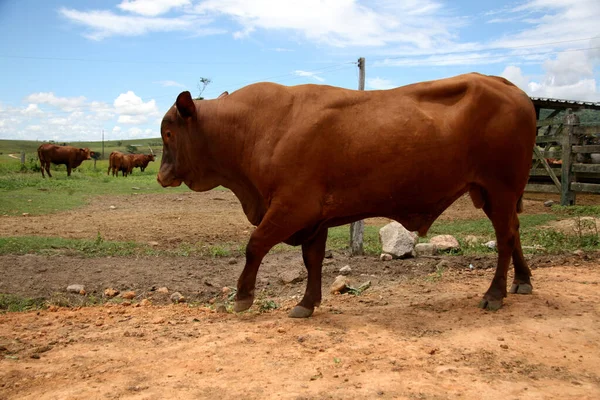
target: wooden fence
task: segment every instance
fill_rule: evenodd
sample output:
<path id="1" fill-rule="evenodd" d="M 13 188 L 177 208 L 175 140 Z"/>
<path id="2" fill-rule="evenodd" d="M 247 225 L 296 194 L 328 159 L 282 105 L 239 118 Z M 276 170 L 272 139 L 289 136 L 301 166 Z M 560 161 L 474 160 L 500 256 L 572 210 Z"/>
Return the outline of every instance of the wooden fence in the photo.
<path id="1" fill-rule="evenodd" d="M 600 126 L 581 126 L 577 115 L 569 109 L 562 122 L 557 123 L 552 119 L 553 115 L 549 118 L 538 122 L 538 134 L 534 151 L 532 167 L 526 191 L 533 192 L 561 193 L 561 205 L 574 205 L 576 200 L 576 193 L 589 193 L 600 194 Z"/>

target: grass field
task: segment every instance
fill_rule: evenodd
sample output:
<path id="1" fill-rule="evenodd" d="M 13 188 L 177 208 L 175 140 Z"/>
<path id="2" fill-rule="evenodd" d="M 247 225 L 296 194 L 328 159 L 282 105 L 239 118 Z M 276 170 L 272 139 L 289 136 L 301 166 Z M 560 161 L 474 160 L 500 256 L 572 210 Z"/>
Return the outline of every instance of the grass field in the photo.
<path id="1" fill-rule="evenodd" d="M 84 205 L 92 197 L 105 194 L 127 194 L 136 189 L 145 193 L 160 192 L 165 190 L 156 182 L 156 177 L 160 163 L 160 156 L 155 162 L 151 162 L 143 173 L 137 168 L 134 173 L 125 179 L 117 179 L 107 175 L 108 160 L 97 160 L 95 169 L 93 160 L 85 161 L 80 167 L 73 171 L 71 177 L 67 177 L 65 166 L 52 166 L 53 178 L 42 178 L 41 172 L 34 171 L 35 167 L 39 167 L 39 160 L 28 158 L 24 169 L 19 161 L 4 154 L 0 156 L 0 189 L 1 193 L 0 215 L 16 215 L 24 213 L 37 214 L 45 214 L 65 210 Z M 183 185 L 171 191 L 190 191 Z"/>
<path id="2" fill-rule="evenodd" d="M 65 166 L 53 166 L 53 179 L 42 178 L 35 150 L 40 143 L 34 142 L 0 140 L 0 209 L 0 215 L 48 214 L 83 206 L 96 196 L 105 195 L 125 195 L 137 191 L 145 193 L 164 193 L 164 189 L 155 181 L 160 163 L 160 154 L 155 162 L 151 162 L 145 172 L 136 171 L 126 179 L 116 179 L 107 175 L 108 160 L 98 160 L 94 166 L 94 160 L 86 161 L 67 178 Z M 540 246 L 550 253 L 556 253 L 578 249 L 595 250 L 600 249 L 599 235 L 568 235 L 538 228 L 552 221 L 562 218 L 600 215 L 600 206 L 560 208 L 548 209 L 548 214 L 530 215 L 520 215 L 523 246 Z M 14 238 L 0 241 L 0 254 L 13 253 L 40 252 L 57 247 L 73 249 L 82 254 L 89 252 L 91 256 L 144 252 L 149 251 L 143 246 L 139 247 L 131 243 L 98 243 L 94 245 L 83 241 L 79 243 L 75 240 L 58 242 L 54 241 L 36 241 L 29 238 Z M 453 234 L 461 241 L 467 234 L 494 239 L 491 223 L 484 218 L 476 220 L 438 221 L 432 227 L 428 236 L 439 234 Z M 143 139 L 105 142 L 105 153 L 115 150 L 125 151 L 127 144 L 151 144 L 157 153 L 161 139 Z M 330 229 L 328 247 L 335 249 L 345 249 L 348 244 L 348 226 Z M 366 226 L 364 246 L 367 254 L 379 254 L 380 248 L 377 226 Z M 216 256 L 226 256 L 242 248 L 243 243 L 214 247 L 208 254 Z M 474 248 L 463 243 L 461 254 L 488 252 L 483 246 Z M 28 155 L 24 167 L 19 160 L 7 155 L 24 151 Z M 71 143 L 88 147 L 94 150 L 101 148 L 101 142 Z M 184 255 L 194 253 L 184 246 L 183 250 L 172 254 Z M 183 185 L 169 190 L 184 192 L 190 190 Z M 280 251 L 286 247 L 277 247 L 274 251 Z M 527 250 L 532 253 L 538 250 Z"/>

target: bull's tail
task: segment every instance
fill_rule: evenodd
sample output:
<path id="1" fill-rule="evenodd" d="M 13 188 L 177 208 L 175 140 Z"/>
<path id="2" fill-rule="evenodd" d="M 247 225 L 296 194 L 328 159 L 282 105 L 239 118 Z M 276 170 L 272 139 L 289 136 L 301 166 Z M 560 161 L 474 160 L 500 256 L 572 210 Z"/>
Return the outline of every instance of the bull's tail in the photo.
<path id="1" fill-rule="evenodd" d="M 524 209 L 523 204 L 523 195 L 521 195 L 517 203 L 517 213 L 522 213 Z"/>

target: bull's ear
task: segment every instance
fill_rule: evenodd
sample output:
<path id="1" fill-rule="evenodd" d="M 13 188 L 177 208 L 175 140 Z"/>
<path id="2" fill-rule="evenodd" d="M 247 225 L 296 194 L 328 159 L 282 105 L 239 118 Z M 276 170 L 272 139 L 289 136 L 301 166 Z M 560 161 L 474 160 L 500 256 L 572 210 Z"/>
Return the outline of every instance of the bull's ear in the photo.
<path id="1" fill-rule="evenodd" d="M 224 91 L 223 93 L 218 96 L 218 98 L 222 98 L 229 95 L 228 91 Z"/>
<path id="2" fill-rule="evenodd" d="M 176 105 L 177 109 L 182 117 L 185 118 L 196 117 L 196 108 L 193 100 L 189 91 L 185 91 L 180 93 L 176 101 Z"/>

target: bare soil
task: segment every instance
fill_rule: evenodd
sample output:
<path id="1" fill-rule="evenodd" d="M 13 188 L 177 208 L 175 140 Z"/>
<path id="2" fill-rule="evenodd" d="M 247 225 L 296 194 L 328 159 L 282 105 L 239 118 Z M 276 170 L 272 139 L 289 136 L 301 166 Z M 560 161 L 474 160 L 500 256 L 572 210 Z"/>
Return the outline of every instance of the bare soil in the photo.
<path id="1" fill-rule="evenodd" d="M 249 313 L 217 313 L 216 304 L 225 304 L 243 266 L 243 258 L 180 257 L 124 257 L 84 258 L 65 255 L 0 255 L 0 292 L 49 299 L 54 306 L 39 312 L 0 314 L 0 399 L 72 399 L 105 398 L 160 399 L 230 398 L 335 399 L 372 398 L 395 399 L 600 399 L 600 253 L 556 256 L 527 256 L 533 271 L 534 294 L 509 296 L 498 313 L 479 310 L 476 305 L 491 281 L 496 261 L 494 256 L 424 258 L 383 262 L 373 257 L 353 257 L 337 252 L 324 265 L 324 304 L 307 320 L 293 320 L 285 316 L 304 292 L 304 272 L 299 250 L 269 253 L 259 273 L 257 302 Z M 171 248 L 183 242 L 215 244 L 244 241 L 253 228 L 244 218 L 236 198 L 225 190 L 205 193 L 149 194 L 98 198 L 84 208 L 51 215 L 22 217 L 0 217 L 0 236 L 43 235 L 94 239 L 99 231 L 104 239 L 158 242 L 158 247 Z M 359 296 L 329 293 L 328 288 L 343 265 L 350 265 L 352 287 L 370 281 L 371 287 Z M 466 198 L 461 198 L 441 218 L 447 219 L 484 217 Z M 525 202 L 526 213 L 547 212 L 542 203 L 550 196 L 528 196 Z M 132 300 L 103 298 L 106 287 L 135 293 Z M 86 294 L 68 294 L 65 287 L 74 283 L 84 284 Z M 186 304 L 170 304 L 169 296 L 176 291 L 187 298 Z M 297 272 L 298 282 L 284 283 L 285 273 Z M 98 300 L 107 303 L 90 307 L 73 307 Z M 590 197 L 587 204 L 598 204 L 598 197 Z"/>

